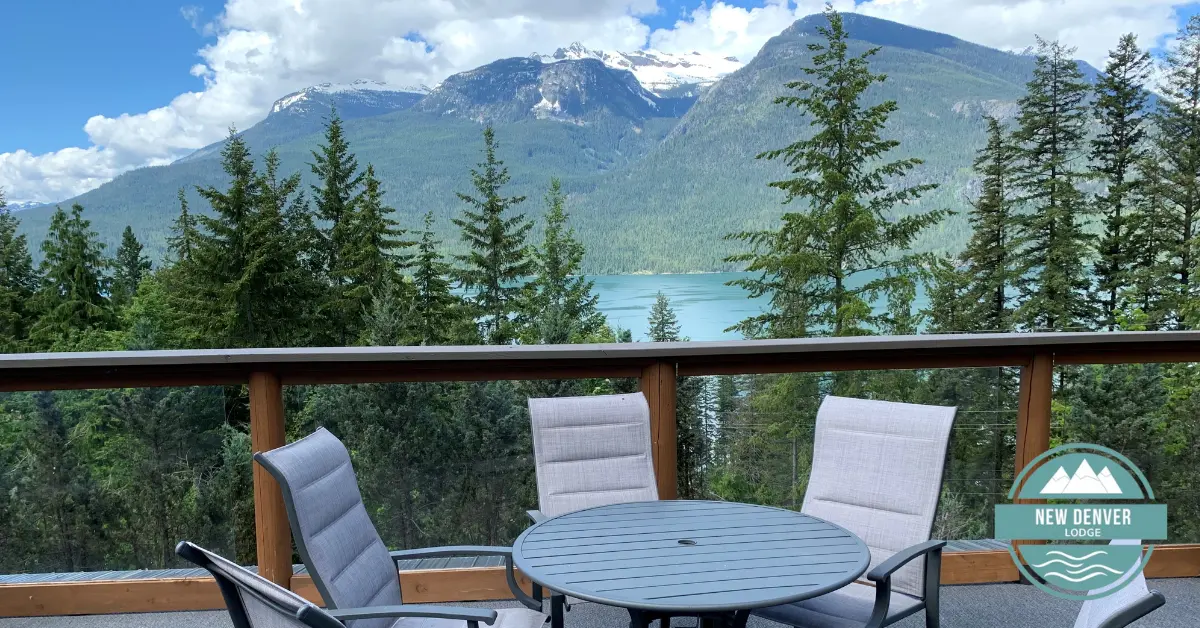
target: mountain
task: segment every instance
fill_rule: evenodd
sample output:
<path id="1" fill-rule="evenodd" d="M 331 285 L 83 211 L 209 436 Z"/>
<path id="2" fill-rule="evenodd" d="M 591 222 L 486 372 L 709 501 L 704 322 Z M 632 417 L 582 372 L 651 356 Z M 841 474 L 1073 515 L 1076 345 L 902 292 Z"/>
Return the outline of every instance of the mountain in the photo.
<path id="1" fill-rule="evenodd" d="M 1070 481 L 1070 476 L 1063 467 L 1060 466 L 1053 476 L 1041 490 L 1039 494 L 1062 494 L 1067 485 Z"/>
<path id="2" fill-rule="evenodd" d="M 825 19 L 820 15 L 803 18 L 766 43 L 753 60 L 702 89 L 697 97 L 675 98 L 650 89 L 613 54 L 565 49 L 550 64 L 543 58 L 505 59 L 450 77 L 423 96 L 401 90 L 311 88 L 281 99 L 279 109 L 243 134 L 256 154 L 276 146 L 286 170 L 300 172 L 309 184 L 311 151 L 320 141 L 320 122 L 335 105 L 346 119 L 345 132 L 362 166 L 373 163 L 404 226 L 418 227 L 422 213 L 433 210 L 445 247 L 455 251 L 461 245 L 449 219 L 463 210 L 454 193 L 470 189 L 469 169 L 479 161 L 481 123 L 493 123 L 512 182 L 508 193 L 530 197 L 520 209 L 535 218 L 542 212 L 541 198 L 552 175 L 562 180 L 574 226 L 587 248 L 587 272 L 680 272 L 727 269 L 721 260 L 742 246 L 722 239 L 726 233 L 775 225 L 782 210 L 780 192 L 765 185 L 787 174 L 782 164 L 754 159 L 762 151 L 782 146 L 811 132 L 803 115 L 773 103 L 786 82 L 802 78 L 813 54 L 806 48 Z M 869 101 L 896 100 L 899 106 L 884 134 L 902 142 L 894 157 L 915 156 L 926 160 L 905 183 L 935 182 L 941 187 L 907 212 L 934 206 L 962 210 L 977 184 L 970 165 L 984 138 L 984 112 L 1011 122 L 1032 71 L 1034 58 L 992 49 L 937 33 L 854 14 L 846 14 L 851 55 L 882 45 L 870 68 L 889 77 L 866 94 Z M 172 165 L 133 171 L 64 204 L 83 203 L 95 229 L 114 247 L 125 224 L 131 224 L 157 254 L 177 210 L 176 189 L 223 184 L 216 144 Z M 970 234 L 961 212 L 924 236 L 916 245 L 923 250 L 958 249 Z M 22 211 L 23 229 L 36 241 L 45 233 L 52 207 Z M 409 95 L 386 101 L 380 95 L 393 91 Z M 365 103 L 351 115 L 350 100 Z M 194 211 L 205 205 L 192 193 Z M 621 56 L 633 65 L 637 55 Z"/>
<path id="3" fill-rule="evenodd" d="M 497 61 L 473 70 L 449 77 L 416 105 L 413 110 L 444 116 L 455 116 L 483 123 L 500 123 L 531 119 L 546 119 L 582 125 L 604 117 L 613 117 L 637 123 L 656 117 L 676 117 L 686 112 L 694 100 L 686 98 L 662 98 L 644 88 L 630 71 L 611 68 L 599 59 L 586 58 L 547 63 L 535 58 L 511 58 Z"/>
<path id="4" fill-rule="evenodd" d="M 694 51 L 687 54 L 671 54 L 651 49 L 625 53 L 620 52 L 612 53 L 589 49 L 577 42 L 565 48 L 560 48 L 550 55 L 530 55 L 546 64 L 564 60 L 597 59 L 611 68 L 631 71 L 643 87 L 659 96 L 696 96 L 702 88 L 709 87 L 723 77 L 745 65 L 736 58 L 702 54 Z"/>

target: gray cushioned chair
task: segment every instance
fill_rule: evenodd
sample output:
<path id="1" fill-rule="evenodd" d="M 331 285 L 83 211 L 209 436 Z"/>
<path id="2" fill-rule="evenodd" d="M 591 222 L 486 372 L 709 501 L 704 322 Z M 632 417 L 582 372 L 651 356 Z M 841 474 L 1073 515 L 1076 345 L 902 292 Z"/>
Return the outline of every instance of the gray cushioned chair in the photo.
<path id="1" fill-rule="evenodd" d="M 1125 578 L 1105 588 L 1093 590 L 1089 593 L 1095 594 L 1121 585 L 1121 589 L 1110 595 L 1098 599 L 1085 601 L 1075 623 L 1073 628 L 1123 628 L 1144 617 L 1165 604 L 1165 598 L 1160 592 L 1148 589 L 1144 575 L 1140 572 L 1132 576 L 1132 582 Z M 1139 544 L 1140 540 L 1113 540 L 1110 544 L 1117 545 Z"/>
<path id="2" fill-rule="evenodd" d="M 643 393 L 627 394 L 553 398 L 530 398 L 528 402 L 531 418 L 539 508 L 528 513 L 535 522 L 583 509 L 611 504 L 659 499 L 652 457 L 649 408 Z"/>
<path id="3" fill-rule="evenodd" d="M 843 526 L 861 538 L 871 550 L 871 561 L 866 577 L 874 586 L 856 583 L 817 598 L 755 611 L 757 615 L 783 623 L 810 628 L 880 627 L 892 624 L 925 608 L 928 628 L 939 626 L 938 599 L 942 542 L 930 540 L 934 518 L 941 491 L 946 454 L 956 408 L 863 400 L 826 396 L 817 414 L 812 470 L 801 511 Z"/>
<path id="4" fill-rule="evenodd" d="M 427 621 L 442 622 L 452 619 L 463 622 L 470 628 L 479 628 L 479 624 L 493 624 L 497 618 L 496 610 L 420 605 L 406 605 L 402 607 L 379 607 L 356 609 L 323 610 L 297 595 L 219 556 L 184 540 L 176 548 L 176 554 L 206 570 L 215 578 L 235 628 L 346 628 L 346 622 L 384 617 L 389 621 L 396 621 L 396 616 L 403 615 L 407 623 L 402 625 L 417 627 L 425 625 Z"/>
<path id="5" fill-rule="evenodd" d="M 322 427 L 314 433 L 283 447 L 267 452 L 255 453 L 254 457 L 280 484 L 297 549 L 315 584 L 329 608 L 393 607 L 403 609 L 396 561 L 434 557 L 495 555 L 505 557 L 509 583 L 515 597 L 529 608 L 499 610 L 494 626 L 506 628 L 539 628 L 546 618 L 540 611 L 541 603 L 517 588 L 510 547 L 458 546 L 394 551 L 389 551 L 380 538 L 363 504 L 349 454 L 342 442 Z M 353 621 L 354 628 L 389 628 L 409 625 L 408 618 L 379 617 Z M 435 628 L 456 628 L 462 625 L 456 618 L 448 617 Z M 422 628 L 432 628 L 431 619 L 425 619 Z"/>

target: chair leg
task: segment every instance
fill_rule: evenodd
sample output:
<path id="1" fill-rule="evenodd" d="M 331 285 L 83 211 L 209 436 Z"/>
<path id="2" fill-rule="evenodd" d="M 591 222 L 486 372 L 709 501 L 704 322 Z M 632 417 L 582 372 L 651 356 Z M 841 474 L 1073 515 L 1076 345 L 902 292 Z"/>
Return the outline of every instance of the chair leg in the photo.
<path id="1" fill-rule="evenodd" d="M 933 551 L 926 557 L 925 574 L 925 594 L 924 598 L 925 604 L 926 628 L 940 628 L 940 581 L 942 552 L 940 548 Z"/>

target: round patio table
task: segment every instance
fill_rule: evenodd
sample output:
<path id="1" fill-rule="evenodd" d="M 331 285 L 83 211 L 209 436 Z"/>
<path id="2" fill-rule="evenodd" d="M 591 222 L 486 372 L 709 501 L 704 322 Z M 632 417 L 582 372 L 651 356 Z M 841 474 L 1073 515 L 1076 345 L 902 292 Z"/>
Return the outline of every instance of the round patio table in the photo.
<path id="1" fill-rule="evenodd" d="M 706 501 L 649 501 L 602 506 L 558 516 L 532 526 L 517 538 L 513 550 L 514 565 L 535 583 L 555 592 L 551 607 L 552 628 L 562 628 L 562 594 L 629 610 L 632 628 L 646 626 L 651 620 L 691 615 L 707 621 L 718 620 L 738 628 L 744 626 L 751 610 L 817 597 L 851 583 L 866 571 L 871 555 L 862 540 L 844 528 L 815 517 L 783 509 L 738 503 Z"/>

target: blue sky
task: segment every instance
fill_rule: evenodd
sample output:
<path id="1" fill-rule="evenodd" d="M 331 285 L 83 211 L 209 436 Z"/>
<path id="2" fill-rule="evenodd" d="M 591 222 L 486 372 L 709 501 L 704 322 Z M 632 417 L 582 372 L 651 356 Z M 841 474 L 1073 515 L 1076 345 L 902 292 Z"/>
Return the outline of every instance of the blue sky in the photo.
<path id="1" fill-rule="evenodd" d="M 302 0 L 16 0 L 5 3 L 0 15 L 6 27 L 0 37 L 0 181 L 11 200 L 48 202 L 69 198 L 134 167 L 166 163 L 223 137 L 230 123 L 245 128 L 260 120 L 279 96 L 321 81 L 345 82 L 365 78 L 400 84 L 434 84 L 446 76 L 506 56 L 546 52 L 575 41 L 609 51 L 651 46 L 674 54 L 693 51 L 748 60 L 764 42 L 800 16 L 821 10 L 822 0 Z M 1036 33 L 1078 47 L 1080 57 L 1098 66 L 1120 33 L 1134 31 L 1146 42 L 1164 40 L 1189 15 L 1200 12 L 1200 3 L 1166 0 L 834 0 L 839 10 L 855 10 L 1007 50 L 1026 48 Z M 414 32 L 431 45 L 428 49 L 404 38 Z M 185 17 L 185 6 L 199 17 L 197 25 Z M 199 64 L 209 84 L 191 72 Z M 224 15 L 217 29 L 202 27 Z"/>

